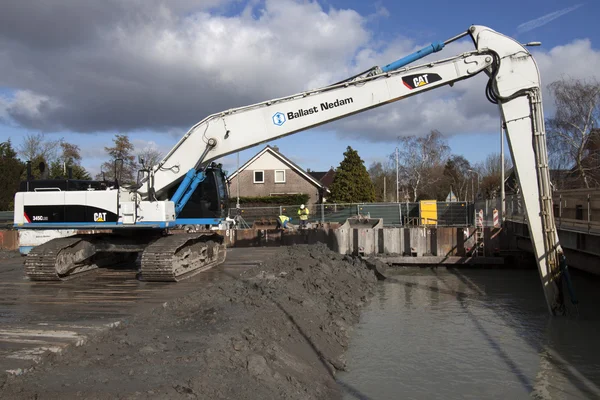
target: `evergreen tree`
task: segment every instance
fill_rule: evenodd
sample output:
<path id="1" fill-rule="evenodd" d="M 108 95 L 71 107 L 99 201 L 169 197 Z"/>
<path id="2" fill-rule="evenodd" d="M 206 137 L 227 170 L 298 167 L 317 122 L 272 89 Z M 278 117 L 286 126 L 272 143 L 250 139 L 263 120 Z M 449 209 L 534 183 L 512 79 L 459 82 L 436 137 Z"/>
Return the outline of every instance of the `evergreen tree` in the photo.
<path id="1" fill-rule="evenodd" d="M 121 135 L 117 134 L 113 140 L 114 146 L 112 147 L 105 147 L 105 150 L 110 157 L 109 161 L 103 163 L 101 167 L 105 177 L 108 180 L 115 180 L 115 168 L 116 170 L 116 176 L 122 184 L 134 184 L 137 179 L 137 175 L 138 167 L 134 153 L 134 146 L 130 141 L 128 135 Z M 96 179 L 102 179 L 102 172 L 96 176 Z M 116 169 L 115 166 L 115 160 L 119 160 L 116 164 Z"/>
<path id="2" fill-rule="evenodd" d="M 331 193 L 331 201 L 338 203 L 371 202 L 375 201 L 375 189 L 363 161 L 355 150 L 348 146 L 344 155 L 344 159 L 336 170 L 336 173 L 330 189 Z"/>
<path id="3" fill-rule="evenodd" d="M 19 188 L 20 178 L 22 173 L 25 169 L 25 165 L 21 160 L 17 158 L 17 153 L 13 148 L 10 139 L 6 142 L 0 143 L 0 171 L 3 171 L 0 175 L 0 211 L 12 211 L 14 208 L 14 196 Z"/>

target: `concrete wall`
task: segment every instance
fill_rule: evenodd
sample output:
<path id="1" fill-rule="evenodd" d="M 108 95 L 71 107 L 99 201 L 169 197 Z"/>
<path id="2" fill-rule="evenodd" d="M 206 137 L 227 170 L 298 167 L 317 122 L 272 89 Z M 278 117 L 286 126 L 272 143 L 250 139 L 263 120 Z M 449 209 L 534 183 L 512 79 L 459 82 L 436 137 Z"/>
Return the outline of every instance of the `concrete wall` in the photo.
<path id="1" fill-rule="evenodd" d="M 462 256 L 466 254 L 466 247 L 469 242 L 464 240 L 464 233 L 462 228 L 411 228 L 349 229 L 340 228 L 334 231 L 334 239 L 330 246 L 333 250 L 342 254 L 356 254 L 372 255 L 380 254 L 420 256 Z"/>
<path id="2" fill-rule="evenodd" d="M 565 229 L 558 229 L 559 241 L 567 259 L 567 265 L 571 267 L 591 273 L 596 275 L 600 275 L 600 235 L 591 233 L 569 231 Z M 511 221 L 507 221 L 506 242 L 505 247 L 512 250 L 519 250 L 528 252 L 533 254 L 533 250 L 530 238 L 529 230 L 527 224 Z"/>
<path id="3" fill-rule="evenodd" d="M 229 233 L 221 232 L 227 239 L 227 245 L 231 247 L 277 246 L 283 245 L 325 243 L 333 250 L 341 254 L 390 255 L 396 255 L 452 257 L 461 257 L 468 256 L 474 242 L 474 237 L 466 237 L 463 228 L 396 228 L 366 229 L 342 228 L 335 226 L 326 226 L 321 229 L 315 229 L 302 232 L 285 232 L 272 229 L 259 229 L 233 230 Z M 484 236 L 485 256 L 495 256 L 500 250 L 502 229 L 484 228 Z"/>

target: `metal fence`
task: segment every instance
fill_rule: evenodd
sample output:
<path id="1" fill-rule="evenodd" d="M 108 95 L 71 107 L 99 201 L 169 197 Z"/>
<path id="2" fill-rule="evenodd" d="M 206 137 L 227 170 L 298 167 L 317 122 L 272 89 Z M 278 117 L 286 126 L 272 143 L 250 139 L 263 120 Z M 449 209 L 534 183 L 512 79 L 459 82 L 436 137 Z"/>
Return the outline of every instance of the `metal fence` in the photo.
<path id="1" fill-rule="evenodd" d="M 402 203 L 360 203 L 338 204 L 320 204 L 308 205 L 309 213 L 309 223 L 344 223 L 349 217 L 364 216 L 383 219 L 384 226 L 392 227 L 407 226 L 427 226 L 452 227 L 469 226 L 475 224 L 475 209 L 482 205 L 463 202 L 436 202 L 437 215 L 435 219 L 426 220 L 421 217 L 421 204 L 417 202 L 404 202 Z M 291 217 L 293 223 L 297 223 L 299 219 L 298 212 L 300 205 L 280 205 L 267 207 L 242 207 L 238 209 L 233 206 L 230 210 L 230 217 L 240 216 L 241 227 L 250 227 L 263 224 L 273 224 L 279 215 L 285 215 Z M 12 212 L 2 212 L 0 217 L 4 216 L 7 223 L 12 221 Z M 484 223 L 487 225 L 492 223 L 491 214 Z M 492 206 L 483 204 L 487 217 L 487 209 Z"/>
<path id="2" fill-rule="evenodd" d="M 553 197 L 553 213 L 555 218 L 555 222 L 558 229 L 590 233 L 600 235 L 600 218 L 597 217 L 600 213 L 600 202 L 598 194 L 585 193 L 582 195 L 577 195 L 574 189 L 571 193 L 563 194 L 558 194 Z M 522 223 L 527 223 L 524 205 L 520 195 L 510 195 L 506 197 L 506 218 L 510 220 Z"/>
<path id="3" fill-rule="evenodd" d="M 364 216 L 383 219 L 384 226 L 407 226 L 424 225 L 427 221 L 430 225 L 439 226 L 463 226 L 473 224 L 473 205 L 465 202 L 437 202 L 437 216 L 436 220 L 424 221 L 421 217 L 420 203 L 404 203 L 363 203 L 337 204 L 322 204 L 308 205 L 309 213 L 309 223 L 344 223 L 349 217 Z M 249 207 L 231 208 L 231 218 L 239 215 L 248 226 L 272 223 L 279 215 L 285 215 L 292 218 L 292 222 L 298 222 L 298 215 L 299 205 L 283 205 L 267 207 Z"/>
<path id="4" fill-rule="evenodd" d="M 4 228 L 5 229 L 11 227 L 13 224 L 13 220 L 14 212 L 12 211 L 0 211 L 0 227 Z"/>

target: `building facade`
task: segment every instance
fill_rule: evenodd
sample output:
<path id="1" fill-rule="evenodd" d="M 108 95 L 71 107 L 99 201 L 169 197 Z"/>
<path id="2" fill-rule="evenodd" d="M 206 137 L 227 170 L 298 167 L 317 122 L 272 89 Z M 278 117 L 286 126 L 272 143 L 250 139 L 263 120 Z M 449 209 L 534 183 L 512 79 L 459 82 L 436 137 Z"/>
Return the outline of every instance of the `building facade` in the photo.
<path id="1" fill-rule="evenodd" d="M 321 202 L 327 190 L 320 181 L 316 179 L 280 153 L 276 147 L 267 146 L 228 177 L 230 198 L 243 197 L 257 197 L 296 194 L 309 194 L 309 204 L 315 204 Z"/>

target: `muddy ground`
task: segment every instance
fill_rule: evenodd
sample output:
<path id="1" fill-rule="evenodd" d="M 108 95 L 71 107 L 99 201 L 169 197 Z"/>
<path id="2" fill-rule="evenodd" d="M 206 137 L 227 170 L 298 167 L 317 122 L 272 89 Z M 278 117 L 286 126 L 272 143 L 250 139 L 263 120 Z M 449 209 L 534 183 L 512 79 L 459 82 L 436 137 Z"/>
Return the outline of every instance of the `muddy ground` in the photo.
<path id="1" fill-rule="evenodd" d="M 361 309 L 372 295 L 377 278 L 363 261 L 340 255 L 320 245 L 282 247 L 278 258 L 244 271 L 241 275 L 217 282 L 134 318 L 92 339 L 83 346 L 70 349 L 62 354 L 49 354 L 33 371 L 20 376 L 0 377 L 0 398 L 15 399 L 138 399 L 341 399 L 343 389 L 335 382 L 335 372 L 345 368 L 344 353 L 348 345 L 352 327 L 358 320 Z"/>
<path id="2" fill-rule="evenodd" d="M 0 249 L 0 259 L 5 259 L 21 257 L 21 255 L 19 251 L 17 250 L 12 250 Z"/>

